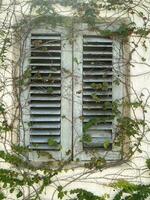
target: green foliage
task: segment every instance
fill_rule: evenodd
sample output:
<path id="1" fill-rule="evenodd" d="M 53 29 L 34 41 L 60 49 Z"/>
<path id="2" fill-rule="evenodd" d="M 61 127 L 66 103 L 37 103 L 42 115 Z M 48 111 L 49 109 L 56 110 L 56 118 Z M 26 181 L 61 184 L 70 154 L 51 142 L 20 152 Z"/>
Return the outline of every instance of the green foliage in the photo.
<path id="1" fill-rule="evenodd" d="M 122 133 L 123 134 L 129 137 L 131 136 L 136 137 L 138 134 L 139 136 L 140 130 L 140 126 L 144 126 L 146 125 L 144 121 L 143 120 L 133 119 L 132 119 L 128 117 L 122 117 L 118 119 L 118 125 L 119 129 Z"/>
<path id="2" fill-rule="evenodd" d="M 110 147 L 110 141 L 109 140 L 105 140 L 103 145 L 106 150 Z"/>
<path id="3" fill-rule="evenodd" d="M 3 114 L 5 110 L 5 107 L 3 103 L 0 103 L 0 114 Z"/>
<path id="4" fill-rule="evenodd" d="M 59 145 L 57 141 L 55 139 L 51 138 L 48 140 L 48 145 L 54 147 L 59 147 Z"/>
<path id="5" fill-rule="evenodd" d="M 53 93 L 53 88 L 49 87 L 47 90 L 48 93 L 51 94 Z"/>
<path id="6" fill-rule="evenodd" d="M 31 76 L 31 69 L 29 68 L 27 68 L 24 72 L 22 76 L 18 81 L 17 79 L 17 85 L 20 85 L 17 87 L 22 87 L 23 88 L 27 86 L 28 86 Z"/>
<path id="7" fill-rule="evenodd" d="M 22 165 L 20 164 L 24 161 L 21 159 L 22 158 L 16 155 L 12 154 L 2 151 L 0 151 L 0 158 L 4 159 L 5 161 L 15 165 Z"/>
<path id="8" fill-rule="evenodd" d="M 3 192 L 0 192 L 0 200 L 6 199 L 5 194 L 4 196 Z"/>
<path id="9" fill-rule="evenodd" d="M 22 197 L 23 196 L 23 192 L 20 190 L 19 190 L 16 196 L 18 198 Z"/>
<path id="10" fill-rule="evenodd" d="M 70 193 L 71 194 L 76 194 L 76 197 L 72 199 L 75 200 L 105 200 L 107 199 L 103 196 L 104 197 L 100 197 L 96 195 L 95 195 L 92 193 L 88 191 L 81 189 L 73 189 L 75 190 L 71 190 Z"/>
<path id="11" fill-rule="evenodd" d="M 55 15 L 56 14 L 54 9 L 52 5 L 53 5 L 53 4 L 46 0 L 43 0 L 42 2 L 38 0 L 32 0 L 32 2 L 31 9 L 37 11 L 35 12 L 39 15 L 46 15 L 51 14 Z"/>
<path id="12" fill-rule="evenodd" d="M 135 32 L 136 34 L 143 37 L 143 38 L 147 37 L 147 36 L 149 33 L 149 29 L 145 28 L 137 28 Z"/>
<path id="13" fill-rule="evenodd" d="M 146 164 L 147 166 L 149 170 L 150 168 L 150 159 L 148 159 L 146 160 Z"/>
<path id="14" fill-rule="evenodd" d="M 63 197 L 65 197 L 67 195 L 68 191 L 64 190 L 63 191 L 63 187 L 61 185 L 57 187 L 58 195 L 58 199 L 63 199 Z"/>
<path id="15" fill-rule="evenodd" d="M 95 93 L 94 92 L 91 96 L 93 100 L 97 103 L 100 103 L 101 100 L 99 96 Z"/>
<path id="16" fill-rule="evenodd" d="M 84 133 L 82 137 L 81 142 L 86 143 L 91 143 L 92 142 L 92 138 L 91 135 Z"/>
<path id="17" fill-rule="evenodd" d="M 31 150 L 29 148 L 25 146 L 21 146 L 17 144 L 12 144 L 11 148 L 12 146 L 12 151 L 17 154 L 20 155 L 18 154 L 23 155 L 29 152 Z"/>
<path id="18" fill-rule="evenodd" d="M 113 199 L 114 200 L 121 200 L 119 199 L 126 200 L 146 200 L 149 196 L 150 198 L 150 185 L 136 185 L 125 180 L 120 180 L 114 184 L 113 183 L 113 187 L 114 187 L 118 189 L 120 189 L 120 190 L 115 196 Z M 123 198 L 123 194 L 126 194 L 124 193 L 128 194 L 124 197 Z"/>
<path id="19" fill-rule="evenodd" d="M 124 38 L 126 38 L 133 32 L 134 28 L 133 26 L 132 28 L 132 24 L 121 24 L 119 28 L 118 29 L 114 31 L 115 30 L 101 30 L 100 33 L 103 37 L 112 37 L 116 36 L 122 38 L 126 39 Z"/>
<path id="20" fill-rule="evenodd" d="M 104 158 L 100 157 L 92 157 L 90 161 L 86 163 L 85 164 L 84 166 L 89 169 L 94 169 L 101 170 L 106 164 L 106 160 Z"/>
<path id="21" fill-rule="evenodd" d="M 102 124 L 100 123 L 105 123 L 106 121 L 115 118 L 112 116 L 107 116 L 109 117 L 105 116 L 107 117 L 103 116 L 105 117 L 96 117 L 88 121 L 88 122 L 84 124 L 83 128 L 83 132 L 86 133 L 92 126 Z"/>
<path id="22" fill-rule="evenodd" d="M 104 82 L 105 83 L 92 83 L 91 86 L 93 89 L 98 90 L 102 90 L 103 91 L 108 90 L 109 86 L 109 84 Z"/>

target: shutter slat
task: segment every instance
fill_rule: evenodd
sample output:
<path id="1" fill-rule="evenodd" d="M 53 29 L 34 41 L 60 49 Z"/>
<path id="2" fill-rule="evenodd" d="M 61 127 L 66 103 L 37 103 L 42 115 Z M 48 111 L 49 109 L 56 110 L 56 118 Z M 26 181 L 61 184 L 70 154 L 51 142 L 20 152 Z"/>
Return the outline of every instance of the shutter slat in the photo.
<path id="1" fill-rule="evenodd" d="M 59 150 L 58 147 L 49 146 L 48 141 L 53 138 L 60 145 L 60 135 L 61 135 L 60 131 L 61 125 L 60 127 L 61 117 L 61 38 L 60 34 L 53 34 L 35 33 L 31 35 L 31 50 L 30 63 L 29 65 L 31 70 L 30 87 L 30 123 L 31 121 L 30 128 L 30 148 L 34 150 Z"/>
<path id="2" fill-rule="evenodd" d="M 99 119 L 98 123 L 94 125 L 94 124 L 85 132 L 92 136 L 92 142 L 88 144 L 84 142 L 83 144 L 84 148 L 92 148 L 103 147 L 106 140 L 112 143 L 112 121 L 113 117 L 112 112 L 112 77 L 113 73 L 112 70 L 112 58 L 113 60 L 112 53 L 113 55 L 112 48 L 112 39 L 102 38 L 98 36 L 90 35 L 84 36 L 83 43 L 83 127 L 87 125 L 88 121 L 90 124 L 90 120 Z M 93 88 L 91 83 L 98 84 L 107 84 L 106 89 L 102 90 Z M 106 110 L 104 102 L 105 103 L 110 103 Z"/>
<path id="3" fill-rule="evenodd" d="M 104 115 L 102 116 L 106 115 L 111 116 L 112 114 L 112 112 L 106 111 L 101 111 L 100 109 L 98 110 L 93 110 L 95 111 L 91 110 L 87 110 L 83 112 L 83 115 L 86 116 L 99 116 Z"/>
<path id="4" fill-rule="evenodd" d="M 105 116 L 105 120 L 104 117 L 100 119 L 102 120 L 101 123 L 106 123 L 107 121 L 108 125 L 111 123 L 112 123 L 112 118 L 111 120 L 110 116 Z M 83 122 L 85 123 L 89 122 L 89 121 L 94 119 L 93 116 L 84 116 L 84 118 Z M 100 115 L 100 117 L 101 117 L 101 116 Z"/>
<path id="5" fill-rule="evenodd" d="M 93 90 L 91 91 L 92 90 L 88 90 L 86 89 L 83 93 L 84 96 L 88 96 L 87 95 L 91 96 L 92 94 L 96 94 L 98 96 L 107 95 L 111 95 L 112 93 L 112 91 L 101 91 L 97 92 L 99 91 L 93 92 Z"/>
<path id="6" fill-rule="evenodd" d="M 103 149 L 104 145 L 104 142 L 107 141 L 111 144 L 112 142 L 112 138 L 110 137 L 95 137 L 97 138 L 93 137 L 92 140 L 92 142 L 90 143 L 84 143 L 84 147 L 87 148 L 87 147 L 90 148 L 90 147 L 93 148 L 97 148 L 102 147 Z"/>
<path id="7" fill-rule="evenodd" d="M 35 151 L 39 150 L 40 151 L 41 150 L 42 151 L 46 150 L 44 151 L 56 151 L 54 150 L 58 151 L 60 148 L 61 147 L 49 146 L 47 143 L 43 144 L 38 143 L 36 144 L 32 144 L 31 142 L 30 148 L 33 150 L 37 150 Z"/>
<path id="8" fill-rule="evenodd" d="M 57 109 L 53 110 L 47 108 L 46 110 L 44 109 L 39 109 L 39 108 L 35 110 L 34 108 L 31 108 L 31 114 L 37 114 L 41 115 L 39 114 L 44 115 L 51 114 L 52 115 L 56 115 L 60 114 L 60 109 L 59 109 L 55 110 Z"/>
<path id="9" fill-rule="evenodd" d="M 41 80 L 42 82 L 47 81 L 60 81 L 61 79 L 61 77 L 55 77 L 57 78 L 51 77 L 46 76 L 48 77 L 41 77 L 43 76 L 39 77 L 32 77 L 31 80 Z"/>
<path id="10" fill-rule="evenodd" d="M 32 102 L 32 104 L 30 106 L 33 108 L 57 108 L 55 107 L 59 108 L 61 106 L 60 103 L 56 102 L 52 103 L 50 103 L 43 101 L 45 102 Z"/>
<path id="11" fill-rule="evenodd" d="M 47 123 L 47 125 L 45 121 L 45 123 L 39 122 L 40 123 L 32 124 L 33 125 L 29 128 L 34 129 L 48 129 L 46 128 L 53 129 L 60 129 L 60 124 L 59 121 L 56 125 L 56 123 L 52 124 L 53 123 Z"/>
<path id="12" fill-rule="evenodd" d="M 52 42 L 48 41 L 49 42 L 38 43 L 40 44 L 36 45 L 31 44 L 32 49 L 34 46 L 35 49 L 39 48 L 43 47 L 41 48 L 46 47 L 60 47 L 60 44 L 56 44 L 58 43 L 54 44 Z"/>
<path id="13" fill-rule="evenodd" d="M 35 89 L 33 89 L 29 92 L 32 94 L 47 94 L 48 92 L 48 88 L 47 90 L 41 87 L 42 88 L 38 88 L 37 90 Z M 61 91 L 59 90 L 56 90 L 48 93 L 52 94 L 61 94 Z"/>
<path id="14" fill-rule="evenodd" d="M 42 73 L 46 74 L 50 74 L 48 73 L 53 74 L 58 74 L 62 73 L 58 70 L 56 71 L 44 70 L 32 70 L 33 75 L 35 73 L 39 73 L 44 74 Z"/>
<path id="15" fill-rule="evenodd" d="M 91 61 L 89 62 L 96 61 L 104 61 L 102 62 L 107 61 L 105 62 L 109 61 L 112 61 L 112 58 L 83 58 L 83 61 Z"/>
<path id="16" fill-rule="evenodd" d="M 52 35 L 48 36 L 41 36 L 35 35 L 37 36 L 31 36 L 31 39 L 34 40 L 46 40 L 50 41 L 53 40 L 51 41 L 56 40 L 56 41 L 60 40 L 60 37 L 56 36 L 50 36 Z"/>
<path id="17" fill-rule="evenodd" d="M 108 47 L 112 47 L 112 45 L 110 44 L 104 44 L 106 45 L 100 44 L 90 44 L 86 43 L 88 44 L 84 44 L 84 47 L 96 47 L 97 48 L 102 47 L 107 48 Z"/>
<path id="18" fill-rule="evenodd" d="M 85 103 L 87 104 L 83 105 L 83 109 L 86 109 L 84 110 L 89 109 L 102 109 L 103 107 L 103 105 L 99 103 L 98 105 L 94 103 L 90 102 L 91 103 Z"/>
<path id="19" fill-rule="evenodd" d="M 102 65 L 92 65 L 88 64 L 87 66 L 85 63 L 84 68 L 84 72 L 86 68 L 94 69 L 98 68 L 102 69 L 102 68 L 106 69 L 104 68 L 108 69 L 106 68 L 111 69 L 112 69 L 112 66 L 107 64 L 105 65 L 104 66 L 104 62 Z"/>
<path id="20" fill-rule="evenodd" d="M 59 101 L 62 99 L 59 97 L 55 97 L 51 95 L 52 96 L 43 96 L 39 95 L 32 97 L 31 95 L 31 99 L 30 97 L 31 101 L 35 100 L 44 101 L 44 100 L 47 101 Z"/>
<path id="21" fill-rule="evenodd" d="M 107 51 L 109 52 L 103 52 L 97 51 L 99 52 L 95 51 L 87 51 L 82 54 L 84 55 L 90 55 L 88 56 L 95 55 L 99 56 L 102 55 L 112 55 L 112 52 Z"/>
<path id="22" fill-rule="evenodd" d="M 32 52 L 43 53 L 61 53 L 61 50 L 50 50 L 44 49 L 45 50 L 40 49 L 42 50 L 38 49 L 34 48 L 36 49 L 32 49 Z"/>
<path id="23" fill-rule="evenodd" d="M 51 115 L 49 116 L 45 116 L 47 117 L 43 116 L 42 117 L 40 116 L 41 117 L 35 116 L 36 117 L 31 117 L 30 121 L 33 122 L 58 122 L 56 121 L 60 122 L 60 118 L 56 117 L 52 117 Z"/>
<path id="24" fill-rule="evenodd" d="M 89 90 L 93 89 L 92 84 L 93 83 L 88 84 L 88 82 L 86 83 L 84 83 L 84 90 L 91 89 Z M 110 89 L 112 89 L 112 86 L 109 82 L 107 88 Z"/>
<path id="25" fill-rule="evenodd" d="M 41 137 L 36 136 L 32 136 L 30 141 L 32 142 L 30 143 L 37 143 L 35 144 L 40 143 L 48 143 L 49 137 L 46 136 L 41 138 Z M 58 145 L 60 142 L 60 138 L 56 138 L 53 140 L 57 141 Z"/>
<path id="26" fill-rule="evenodd" d="M 59 60 L 60 60 L 60 56 L 58 57 L 53 57 L 49 56 L 49 57 L 44 56 L 46 57 L 42 56 L 31 56 L 30 59 L 32 60 L 36 59 L 34 60 L 38 59 L 43 60 L 56 60 L 54 59 Z"/>
<path id="27" fill-rule="evenodd" d="M 100 125 L 94 125 L 90 128 L 89 129 L 88 131 L 94 130 L 93 131 L 95 130 L 96 131 L 102 130 L 100 131 L 105 130 L 112 130 L 112 124 L 111 123 L 107 124 L 109 123 L 106 124 L 104 123 Z"/>
<path id="28" fill-rule="evenodd" d="M 38 84 L 35 83 L 34 84 L 30 84 L 31 87 L 43 87 L 41 88 L 46 87 L 50 87 L 48 88 L 55 87 L 60 87 L 62 85 L 58 84 L 54 83 L 55 84 L 50 84 L 42 83 L 40 84 L 36 83 Z"/>
<path id="29" fill-rule="evenodd" d="M 90 76 L 84 76 L 84 78 L 83 82 L 86 82 L 84 83 L 88 82 L 93 83 L 106 82 L 112 83 L 112 77 L 105 78 L 99 77 L 100 78 L 96 77 L 94 79 L 92 75 L 92 77 Z"/>
<path id="30" fill-rule="evenodd" d="M 36 66 L 34 67 L 39 66 L 37 67 L 42 66 L 56 67 L 60 67 L 60 63 L 32 63 L 28 65 L 31 66 Z M 43 69 L 43 68 L 42 67 L 42 69 Z"/>
<path id="31" fill-rule="evenodd" d="M 93 98 L 90 96 L 91 97 L 87 96 L 89 97 L 85 96 L 84 99 L 85 102 L 96 102 L 94 103 L 98 105 L 99 102 L 104 102 L 108 101 L 108 102 L 112 101 L 112 97 L 104 97 L 98 98 L 97 102 L 94 98 Z"/>
<path id="32" fill-rule="evenodd" d="M 86 74 L 84 71 L 83 75 L 87 75 L 87 76 L 91 75 L 89 76 L 94 75 L 98 75 L 96 76 L 103 75 L 104 76 L 109 75 L 113 75 L 113 72 L 97 71 L 99 70 L 96 71 L 98 72 L 92 71 L 92 68 L 91 71 L 86 71 Z"/>
<path id="33" fill-rule="evenodd" d="M 52 129 L 44 129 L 40 130 L 32 129 L 31 131 L 31 135 L 39 135 L 37 136 L 46 135 L 51 136 L 56 135 L 60 135 L 60 130 L 58 129 L 54 129 L 50 128 Z"/>
<path id="34" fill-rule="evenodd" d="M 112 40 L 111 39 L 103 38 L 102 38 L 98 36 L 84 36 L 83 41 L 85 45 L 88 41 L 89 42 L 102 43 L 100 44 L 107 43 L 112 44 Z"/>

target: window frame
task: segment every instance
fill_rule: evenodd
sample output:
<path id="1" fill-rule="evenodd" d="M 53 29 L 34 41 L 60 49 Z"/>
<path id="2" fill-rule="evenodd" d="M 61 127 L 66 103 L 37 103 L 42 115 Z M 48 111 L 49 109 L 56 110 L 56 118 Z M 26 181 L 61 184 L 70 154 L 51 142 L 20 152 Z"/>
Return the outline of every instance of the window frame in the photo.
<path id="1" fill-rule="evenodd" d="M 61 143 L 63 147 L 59 153 L 54 153 L 56 152 L 49 151 L 57 160 L 66 159 L 69 157 L 65 154 L 71 148 L 74 157 L 72 159 L 74 160 L 79 159 L 82 161 L 90 160 L 94 156 L 90 153 L 84 153 L 86 152 L 81 153 L 79 150 L 83 150 L 82 144 L 75 145 L 74 141 L 76 134 L 76 130 L 72 130 L 75 128 L 79 125 L 75 122 L 75 118 L 82 113 L 77 109 L 75 104 L 76 100 L 82 101 L 81 94 L 76 95 L 76 92 L 80 90 L 81 86 L 81 82 L 79 79 L 75 80 L 75 78 L 70 77 L 67 79 L 64 78 L 69 76 L 63 69 L 69 70 L 73 74 L 76 78 L 78 74 L 81 80 L 82 68 L 83 67 L 82 62 L 77 64 L 74 58 L 76 57 L 80 60 L 82 56 L 79 50 L 83 50 L 78 48 L 76 44 L 82 44 L 81 38 L 81 34 L 85 33 L 86 34 L 98 34 L 93 32 L 87 31 L 88 27 L 86 23 L 81 25 L 75 25 L 76 29 L 78 29 L 80 33 L 76 39 L 73 46 L 73 48 L 67 39 L 65 43 L 61 42 L 62 48 L 61 71 L 62 80 L 61 93 L 63 93 L 63 88 L 67 87 L 70 88 L 70 101 L 66 100 L 61 105 Z M 101 149 L 95 154 L 99 156 L 105 157 L 106 160 L 121 160 L 121 147 L 116 146 L 113 144 L 112 150 L 108 151 Z M 29 92 L 29 88 L 27 88 L 21 95 L 20 97 L 22 117 L 23 122 L 26 122 L 24 128 L 29 132 L 29 126 L 27 125 L 30 121 L 29 122 L 29 117 L 26 117 L 31 114 L 25 109 L 21 106 L 26 103 L 29 107 L 29 102 L 27 101 Z M 36 28 L 32 30 L 32 33 L 36 32 L 43 33 L 48 33 L 49 30 L 52 33 L 57 33 L 61 31 L 61 33 L 63 32 L 66 38 L 68 33 L 63 27 L 56 28 L 52 32 L 52 28 L 40 28 Z M 30 37 L 27 37 L 25 46 L 25 49 L 27 52 L 25 61 L 23 65 L 22 76 L 25 71 L 29 63 L 28 56 L 30 56 L 28 50 L 30 43 Z M 27 146 L 29 145 L 29 140 L 30 134 L 24 134 L 22 128 L 20 128 L 20 144 Z M 36 161 L 47 161 L 47 156 L 41 156 L 40 159 L 38 153 L 35 151 L 30 153 L 29 154 L 29 160 Z M 122 99 L 124 90 L 123 84 L 121 83 L 118 89 L 113 90 L 113 100 L 118 98 Z M 115 46 L 120 46 L 121 42 L 117 40 Z M 71 135 L 67 134 L 68 129 L 73 131 Z M 66 125 L 66 117 L 71 123 Z M 69 112 L 65 109 L 69 104 Z M 79 80 L 80 84 L 79 85 L 74 82 Z M 105 29 L 107 26 L 103 26 L 99 28 Z M 66 49 L 68 51 L 69 55 L 65 53 Z M 115 92 L 117 90 L 121 92 L 119 94 Z M 123 113 L 123 107 L 119 110 Z M 69 84 L 69 82 L 72 82 L 71 88 Z M 68 67 L 71 65 L 68 63 L 72 63 L 72 67 Z M 68 140 L 66 142 L 65 138 L 67 136 Z M 65 50 L 66 42 L 67 40 L 67 46 Z M 80 131 L 81 134 L 83 135 L 83 131 Z M 72 127 L 72 122 L 73 124 L 74 127 Z M 116 39 L 114 37 L 114 42 Z M 70 59 L 68 62 L 68 57 Z M 82 129 L 82 126 L 79 127 Z M 114 65 L 116 68 L 118 67 Z M 114 53 L 114 47 L 113 50 Z M 81 120 L 80 123 L 81 125 Z"/>

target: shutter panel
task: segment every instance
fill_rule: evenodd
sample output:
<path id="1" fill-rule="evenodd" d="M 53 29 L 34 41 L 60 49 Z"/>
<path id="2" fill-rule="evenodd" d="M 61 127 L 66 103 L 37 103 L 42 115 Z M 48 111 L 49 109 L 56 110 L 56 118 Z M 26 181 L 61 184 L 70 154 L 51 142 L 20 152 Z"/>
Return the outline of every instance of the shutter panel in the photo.
<path id="1" fill-rule="evenodd" d="M 122 98 L 122 85 L 117 86 L 113 82 L 114 76 L 114 72 L 120 71 L 120 67 L 117 64 L 121 57 L 120 46 L 120 42 L 116 40 L 112 40 L 107 38 L 103 38 L 97 35 L 97 33 L 90 31 L 85 31 L 88 29 L 84 26 L 78 29 L 83 30 L 78 36 L 74 44 L 73 54 L 74 58 L 73 67 L 74 72 L 73 91 L 73 106 L 74 110 L 73 119 L 73 139 L 74 155 L 74 159 L 78 158 L 81 160 L 90 160 L 93 155 L 93 153 L 100 156 L 104 157 L 108 160 L 113 160 L 120 159 L 120 148 L 114 147 L 113 141 L 115 134 L 114 130 L 116 122 L 112 113 L 112 101 Z M 83 134 L 87 134 L 91 136 L 92 141 L 88 143 L 82 140 Z M 104 142 L 108 140 L 112 147 L 109 151 L 106 151 L 104 147 Z"/>
<path id="2" fill-rule="evenodd" d="M 113 53 L 112 46 L 112 40 L 102 38 L 98 36 L 88 35 L 89 36 L 84 36 L 83 41 L 83 131 L 87 134 L 91 136 L 92 141 L 89 143 L 84 143 L 84 148 L 90 147 L 92 148 L 99 147 L 103 147 L 103 145 L 106 140 L 112 143 L 112 123 L 113 119 L 112 112 L 112 62 L 113 57 L 112 54 Z"/>
<path id="3" fill-rule="evenodd" d="M 61 107 L 61 35 L 56 33 L 51 34 L 37 33 L 31 33 L 31 46 L 30 67 L 31 71 L 30 86 L 30 130 L 30 148 L 34 150 L 59 150 L 61 141 Z M 55 145 L 53 143 L 54 141 Z"/>
<path id="4" fill-rule="evenodd" d="M 52 28 L 43 29 L 41 28 L 32 30 L 32 33 L 27 37 L 25 45 L 25 57 L 23 64 L 22 74 L 25 74 L 28 69 L 30 70 L 30 83 L 25 87 L 21 93 L 21 104 L 22 110 L 20 128 L 21 135 L 20 136 L 20 143 L 29 147 L 33 150 L 29 155 L 29 160 L 42 161 L 46 161 L 50 158 L 42 154 L 39 156 L 37 152 L 44 151 L 50 152 L 54 158 L 58 160 L 63 159 L 67 159 L 66 152 L 71 149 L 72 141 L 72 77 L 67 73 L 72 74 L 72 47 L 68 40 L 66 40 L 68 33 L 63 27 L 56 27 L 54 31 Z"/>

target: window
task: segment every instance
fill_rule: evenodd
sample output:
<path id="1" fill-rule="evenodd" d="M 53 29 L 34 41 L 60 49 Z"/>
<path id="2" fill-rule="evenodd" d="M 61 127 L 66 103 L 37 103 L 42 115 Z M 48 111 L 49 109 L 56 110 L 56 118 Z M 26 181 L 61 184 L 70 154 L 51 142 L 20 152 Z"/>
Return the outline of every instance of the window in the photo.
<path id="1" fill-rule="evenodd" d="M 118 70 L 121 70 L 118 64 L 121 58 L 121 43 L 115 39 L 104 38 L 100 36 L 95 32 L 87 31 L 86 25 L 82 25 L 75 33 L 76 36 L 72 39 L 69 35 L 69 32 L 63 28 L 49 29 L 39 29 L 32 30 L 26 41 L 25 46 L 26 54 L 23 66 L 23 74 L 30 73 L 29 82 L 21 94 L 22 115 L 21 132 L 21 141 L 32 149 L 31 158 L 32 160 L 38 152 L 48 151 L 57 159 L 63 159 L 67 158 L 66 152 L 70 151 L 72 159 L 89 160 L 95 153 L 104 156 L 109 160 L 120 159 L 120 149 L 116 148 L 113 143 L 115 136 L 115 120 L 112 115 L 112 101 L 116 99 L 121 99 L 123 95 L 123 90 L 122 85 L 116 85 L 113 80 Z M 111 144 L 111 149 L 107 153 L 103 146 L 106 141 Z M 90 138 L 90 142 L 86 141 Z"/>

